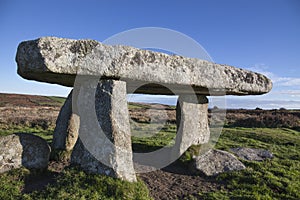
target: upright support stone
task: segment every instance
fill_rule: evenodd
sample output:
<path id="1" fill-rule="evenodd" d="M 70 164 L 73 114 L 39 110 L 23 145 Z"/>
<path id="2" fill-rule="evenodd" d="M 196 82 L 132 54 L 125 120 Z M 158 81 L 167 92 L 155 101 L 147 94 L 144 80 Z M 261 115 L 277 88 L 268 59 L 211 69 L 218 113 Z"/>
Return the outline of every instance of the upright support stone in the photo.
<path id="1" fill-rule="evenodd" d="M 54 132 L 52 146 L 52 151 L 51 155 L 52 159 L 57 160 L 68 160 L 78 137 L 79 127 L 80 120 L 78 115 L 72 111 L 72 99 L 73 89 L 68 96 L 64 104 L 61 109 L 58 117 L 56 122 L 56 126 Z"/>
<path id="2" fill-rule="evenodd" d="M 206 96 L 198 95 L 180 95 L 177 102 L 176 113 L 177 128 L 177 132 L 175 146 L 176 146 L 175 150 L 176 155 L 179 156 L 183 154 L 190 146 L 195 145 L 203 144 L 209 142 L 210 132 L 208 122 L 208 100 Z"/>
<path id="3" fill-rule="evenodd" d="M 96 92 L 93 97 L 93 92 L 88 92 L 83 96 L 84 100 L 77 100 L 83 102 L 83 105 L 79 103 L 78 108 L 83 110 L 85 117 L 82 116 L 80 111 L 80 131 L 79 138 L 74 148 L 71 158 L 71 163 L 79 166 L 86 171 L 92 173 L 104 174 L 129 181 L 136 181 L 136 176 L 133 166 L 131 140 L 129 117 L 126 95 L 126 82 L 114 80 L 100 80 L 97 87 Z M 91 98 L 95 99 L 95 102 L 94 111 L 89 108 L 85 109 L 83 106 L 90 106 L 87 105 Z M 96 112 L 96 119 L 91 118 L 93 112 Z M 96 126 L 91 121 L 96 120 Z M 90 90 L 86 86 L 85 90 Z"/>

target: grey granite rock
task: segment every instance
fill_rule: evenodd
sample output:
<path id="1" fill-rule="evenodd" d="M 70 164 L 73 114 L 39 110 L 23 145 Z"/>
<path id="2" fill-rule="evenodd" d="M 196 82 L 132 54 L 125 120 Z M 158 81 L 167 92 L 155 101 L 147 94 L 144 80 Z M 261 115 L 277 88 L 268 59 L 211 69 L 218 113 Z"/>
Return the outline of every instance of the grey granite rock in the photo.
<path id="1" fill-rule="evenodd" d="M 138 84 L 148 84 L 141 87 L 134 92 L 138 93 L 161 94 L 172 94 L 171 91 L 160 85 L 160 84 L 176 86 L 176 93 L 191 93 L 190 86 L 194 89 L 197 94 L 210 95 L 223 95 L 227 94 L 236 95 L 253 95 L 266 93 L 270 91 L 272 87 L 271 81 L 266 77 L 260 74 L 226 65 L 217 64 L 203 60 L 155 52 L 147 50 L 142 50 L 132 47 L 119 45 L 115 46 L 104 45 L 94 40 L 76 40 L 51 37 L 45 37 L 34 40 L 21 42 L 17 51 L 16 59 L 18 66 L 18 74 L 26 79 L 58 84 L 66 86 L 73 86 L 76 75 L 93 76 L 100 78 L 121 79 L 127 82 L 128 89 L 133 88 Z"/>
<path id="2" fill-rule="evenodd" d="M 72 107 L 72 91 L 71 91 L 66 100 L 60 111 L 59 115 L 56 122 L 56 126 L 54 131 L 52 145 L 52 152 L 56 154 L 57 155 L 53 155 L 56 160 L 65 160 L 69 159 L 63 156 L 64 152 L 68 152 L 72 151 L 78 137 L 80 120 L 78 115 L 77 114 L 73 112 Z M 62 156 L 62 158 L 58 157 Z"/>
<path id="3" fill-rule="evenodd" d="M 231 148 L 230 151 L 234 153 L 234 154 L 240 158 L 245 160 L 256 161 L 262 161 L 264 160 L 273 158 L 273 154 L 269 151 L 264 149 L 258 149 L 242 147 L 237 147 L 239 148 Z"/>
<path id="4" fill-rule="evenodd" d="M 84 170 L 91 173 L 95 173 L 104 174 L 130 181 L 136 181 L 136 177 L 133 164 L 130 129 L 129 122 L 129 116 L 126 97 L 126 83 L 122 81 L 112 80 L 101 80 L 98 84 L 97 88 L 94 90 L 93 86 L 83 84 L 78 99 L 78 106 L 80 118 L 80 125 L 79 138 L 73 150 L 71 158 L 71 163 L 79 166 Z M 95 112 L 95 117 L 93 117 L 93 112 Z"/>
<path id="5" fill-rule="evenodd" d="M 176 111 L 177 132 L 176 136 L 175 147 L 176 153 L 178 157 L 182 155 L 190 146 L 195 145 L 203 144 L 209 142 L 210 132 L 208 122 L 208 100 L 206 96 L 186 95 L 180 95 L 178 99 Z"/>
<path id="6" fill-rule="evenodd" d="M 0 136 L 0 173 L 2 173 L 14 169 L 19 168 L 23 166 L 29 169 L 46 169 L 48 165 L 49 158 L 50 152 L 50 148 L 45 140 L 37 136 L 31 134 L 20 133 L 14 134 L 6 136 Z"/>
<path id="7" fill-rule="evenodd" d="M 205 153 L 194 158 L 194 167 L 196 170 L 201 172 L 208 176 L 211 176 L 230 171 L 241 170 L 246 168 L 243 163 L 242 163 L 232 154 L 225 151 L 224 151 L 212 149 Z"/>

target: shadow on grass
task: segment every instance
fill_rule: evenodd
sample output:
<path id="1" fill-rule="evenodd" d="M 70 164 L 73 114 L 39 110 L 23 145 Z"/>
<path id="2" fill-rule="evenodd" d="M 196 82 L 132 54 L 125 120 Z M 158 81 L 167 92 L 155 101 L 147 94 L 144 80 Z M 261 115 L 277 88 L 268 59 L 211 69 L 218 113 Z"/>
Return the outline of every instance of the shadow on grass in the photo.
<path id="1" fill-rule="evenodd" d="M 22 193 L 25 194 L 31 193 L 34 191 L 39 191 L 44 189 L 50 184 L 55 184 L 60 173 L 45 170 L 43 171 L 31 171 L 29 175 L 25 176 L 24 183 L 24 188 L 22 189 Z"/>

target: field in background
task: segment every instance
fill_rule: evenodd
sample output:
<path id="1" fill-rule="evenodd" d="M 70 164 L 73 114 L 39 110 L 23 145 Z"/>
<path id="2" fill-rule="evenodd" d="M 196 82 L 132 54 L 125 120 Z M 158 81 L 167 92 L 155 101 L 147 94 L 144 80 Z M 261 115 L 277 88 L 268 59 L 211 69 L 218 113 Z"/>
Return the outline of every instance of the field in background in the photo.
<path id="1" fill-rule="evenodd" d="M 233 147 L 248 147 L 269 149 L 274 155 L 274 159 L 261 162 L 249 161 L 241 161 L 247 166 L 247 170 L 222 174 L 215 177 L 207 178 L 203 176 L 204 181 L 195 186 L 191 184 L 192 191 L 165 191 L 169 197 L 181 199 L 292 199 L 300 199 L 300 153 L 299 111 L 280 110 L 266 111 L 257 109 L 252 111 L 242 110 L 236 110 L 228 111 L 224 129 L 216 146 L 219 149 L 228 150 Z M 59 173 L 54 166 L 50 166 L 48 172 L 30 172 L 25 169 L 14 170 L 0 175 L 0 199 L 135 199 L 150 199 L 149 193 L 156 198 L 164 196 L 148 185 L 148 189 L 142 178 L 138 183 L 129 183 L 99 175 L 89 175 L 77 169 L 67 167 Z M 64 99 L 56 97 L 46 97 L 22 95 L 14 95 L 0 94 L 0 101 L 0 135 L 5 135 L 17 132 L 33 133 L 42 137 L 51 143 L 56 118 Z M 176 135 L 176 119 L 174 107 L 154 104 L 153 105 L 133 103 L 129 105 L 131 119 L 132 135 L 132 143 L 134 151 L 138 152 L 151 151 L 165 146 L 174 144 L 174 139 Z M 34 180 L 47 176 L 51 178 L 47 187 L 37 187 L 40 191 L 33 191 L 28 189 L 35 184 Z M 199 184 L 214 183 L 214 186 L 209 189 L 205 189 Z M 189 187 L 189 178 L 194 178 L 186 176 L 187 182 L 181 183 L 183 187 Z M 146 114 L 150 107 L 153 111 L 151 120 Z M 166 123 L 162 126 L 154 120 L 158 122 L 162 120 Z M 256 119 L 260 123 L 253 123 Z M 160 184 L 159 180 L 152 180 Z M 159 132 L 153 135 L 153 131 Z M 166 183 L 166 187 L 171 186 Z"/>

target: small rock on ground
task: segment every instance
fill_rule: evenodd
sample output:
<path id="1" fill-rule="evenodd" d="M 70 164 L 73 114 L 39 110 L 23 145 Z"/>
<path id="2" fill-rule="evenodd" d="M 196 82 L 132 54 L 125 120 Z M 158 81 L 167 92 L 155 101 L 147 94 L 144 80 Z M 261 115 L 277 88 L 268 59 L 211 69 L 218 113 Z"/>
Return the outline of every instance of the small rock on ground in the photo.
<path id="1" fill-rule="evenodd" d="M 239 148 L 231 148 L 230 151 L 232 152 L 238 157 L 245 160 L 256 161 L 261 161 L 265 160 L 269 158 L 269 159 L 273 158 L 273 154 L 268 150 L 262 149 L 258 149 L 242 147 L 237 147 Z"/>
<path id="2" fill-rule="evenodd" d="M 48 144 L 45 140 L 40 137 L 31 134 L 25 133 L 18 133 L 14 134 L 0 137 L 0 173 L 2 173 L 14 169 L 19 168 L 23 166 L 29 169 L 47 169 L 50 153 L 50 148 Z"/>
<path id="3" fill-rule="evenodd" d="M 216 175 L 220 173 L 232 171 L 245 169 L 246 168 L 244 164 L 237 159 L 234 155 L 228 152 L 214 149 L 211 149 L 205 153 L 194 158 L 194 164 L 193 168 L 195 168 L 195 170 L 204 174 L 207 176 L 212 176 Z"/>

